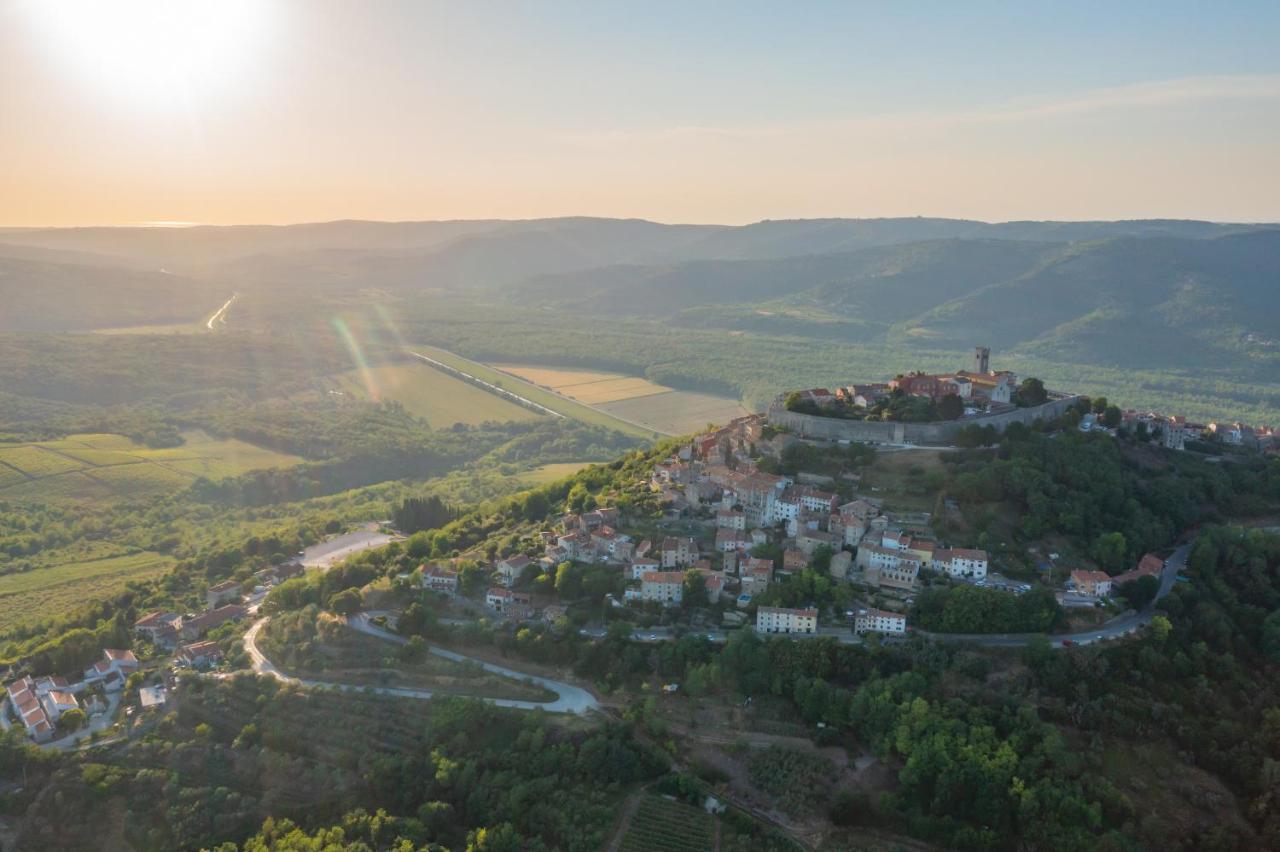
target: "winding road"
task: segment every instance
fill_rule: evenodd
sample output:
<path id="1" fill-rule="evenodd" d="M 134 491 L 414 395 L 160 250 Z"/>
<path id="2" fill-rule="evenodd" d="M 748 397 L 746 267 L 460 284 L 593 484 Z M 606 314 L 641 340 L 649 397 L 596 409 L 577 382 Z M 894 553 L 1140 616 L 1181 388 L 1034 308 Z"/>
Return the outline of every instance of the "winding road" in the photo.
<path id="1" fill-rule="evenodd" d="M 215 324 L 221 324 L 225 325 L 225 315 L 228 310 L 239 294 L 235 293 L 222 305 L 222 307 L 209 318 L 206 323 L 206 327 L 208 331 L 215 331 Z"/>
<path id="2" fill-rule="evenodd" d="M 1092 629 L 1070 634 L 949 634 L 914 631 L 919 635 L 932 640 L 944 642 L 965 642 L 990 647 L 1023 647 L 1044 635 L 1058 648 L 1064 647 L 1064 641 L 1071 645 L 1087 645 L 1101 640 L 1118 638 L 1134 632 L 1148 625 L 1160 600 L 1169 594 L 1179 573 L 1185 566 L 1192 542 L 1178 547 L 1166 562 L 1160 577 L 1160 584 L 1155 598 L 1140 611 L 1122 615 Z M 661 627 L 635 629 L 631 638 L 639 642 L 650 643 L 670 641 L 682 635 L 705 635 L 710 642 L 719 644 L 727 641 L 728 634 L 722 630 L 686 630 L 679 633 L 670 627 Z M 859 644 L 864 640 L 845 627 L 819 627 L 817 634 L 793 634 L 786 637 L 795 640 L 833 638 L 844 644 Z M 607 634 L 606 627 L 596 625 L 580 628 L 581 635 L 593 638 L 602 638 Z"/>
<path id="3" fill-rule="evenodd" d="M 1076 645 L 1087 645 L 1099 641 L 1118 638 L 1133 633 L 1149 624 L 1160 600 L 1169 594 L 1179 573 L 1185 566 L 1193 541 L 1179 546 L 1166 561 L 1160 576 L 1160 583 L 1156 596 L 1142 610 L 1117 617 L 1091 630 L 1070 634 L 1047 635 L 1055 647 L 1063 647 L 1064 641 Z M 1035 638 L 1046 634 L 939 634 L 920 631 L 920 635 L 939 641 L 952 642 L 966 642 L 991 647 L 1019 647 L 1027 645 Z"/>
<path id="4" fill-rule="evenodd" d="M 478 698 L 497 706 L 525 710 L 541 709 L 547 712 L 581 714 L 597 709 L 599 705 L 594 696 L 586 690 L 566 683 L 517 671 L 431 646 L 430 653 L 448 660 L 478 665 L 488 672 L 516 680 L 536 683 L 559 696 L 552 702 L 536 702 L 508 699 Z M 390 687 L 378 687 L 303 679 L 281 672 L 257 647 L 257 636 L 270 618 L 266 617 L 255 622 L 245 634 L 244 645 L 256 673 L 290 683 L 313 688 L 331 688 L 356 692 L 370 691 L 379 694 L 427 700 L 438 696 L 430 690 Z M 375 626 L 369 620 L 371 613 L 362 613 L 348 619 L 348 626 L 358 631 L 398 644 L 405 644 L 407 639 Z M 460 697 L 455 694 L 442 693 L 437 697 Z"/>

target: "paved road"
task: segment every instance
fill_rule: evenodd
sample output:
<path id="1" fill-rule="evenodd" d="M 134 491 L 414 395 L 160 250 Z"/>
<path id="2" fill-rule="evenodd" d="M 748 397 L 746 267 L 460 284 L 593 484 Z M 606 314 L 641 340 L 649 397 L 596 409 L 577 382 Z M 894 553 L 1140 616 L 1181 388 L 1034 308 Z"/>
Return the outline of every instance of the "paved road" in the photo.
<path id="1" fill-rule="evenodd" d="M 1166 562 L 1156 597 L 1143 610 L 1120 616 L 1091 630 L 1070 634 L 1050 635 L 1054 647 L 1063 647 L 1063 641 L 1067 640 L 1076 645 L 1087 645 L 1103 639 L 1113 639 L 1133 633 L 1149 624 L 1159 601 L 1169 594 L 1180 571 L 1184 568 L 1191 546 L 1190 542 L 1179 547 Z M 949 642 L 966 642 L 991 647 L 1023 647 L 1043 634 L 944 634 L 917 631 L 918 635 L 938 641 Z M 833 638 L 844 644 L 860 644 L 863 640 L 845 627 L 821 627 L 816 635 L 791 635 L 793 639 Z M 632 637 L 635 641 L 652 643 L 669 641 L 677 637 L 672 627 L 652 627 L 634 630 Z M 727 642 L 727 633 L 717 630 L 685 630 L 683 635 L 705 635 L 713 643 Z M 580 630 L 581 635 L 599 639 L 607 634 L 606 628 L 602 626 L 588 626 Z"/>
<path id="2" fill-rule="evenodd" d="M 1086 645 L 1106 639 L 1114 639 L 1134 632 L 1149 624 L 1159 601 L 1169 594 L 1179 573 L 1185 566 L 1192 544 L 1188 542 L 1176 549 L 1166 562 L 1160 577 L 1160 585 L 1155 598 L 1140 611 L 1120 616 L 1094 629 L 1071 634 L 1051 635 L 1051 639 L 1055 647 L 1062 647 L 1064 639 L 1076 645 Z M 940 641 L 962 641 L 992 647 L 1019 647 L 1027 645 L 1040 634 L 996 634 L 986 635 L 964 634 L 934 634 L 921 631 L 921 635 Z"/>
<path id="3" fill-rule="evenodd" d="M 820 627 L 817 634 L 792 634 L 789 638 L 800 640 L 823 638 L 833 638 L 844 644 L 862 644 L 862 638 L 853 634 L 848 627 Z M 655 643 L 669 641 L 679 638 L 675 629 L 670 627 L 651 627 L 634 629 L 631 638 L 635 641 L 645 643 Z M 727 642 L 728 635 L 725 631 L 714 629 L 700 629 L 684 628 L 679 636 L 705 636 L 711 643 L 720 644 Z M 592 638 L 601 638 L 608 634 L 604 626 L 587 626 L 578 630 L 581 635 Z M 751 629 L 749 625 L 742 629 Z"/>
<path id="4" fill-rule="evenodd" d="M 239 294 L 234 292 L 233 294 L 222 307 L 209 318 L 206 324 L 206 328 L 210 331 L 214 331 L 217 324 L 226 325 L 225 315 L 228 310 Z"/>
<path id="5" fill-rule="evenodd" d="M 487 671 L 517 680 L 531 681 L 557 694 L 557 699 L 550 702 L 538 702 L 487 698 L 479 699 L 498 706 L 526 710 L 541 709 L 548 712 L 581 714 L 598 708 L 598 703 L 593 695 L 585 690 L 565 683 L 524 673 L 434 647 L 429 648 L 431 653 L 449 660 L 477 664 Z M 420 699 L 430 699 L 437 696 L 429 690 L 344 684 L 298 678 L 281 672 L 257 647 L 257 635 L 270 618 L 263 618 L 253 624 L 244 636 L 244 647 L 249 655 L 255 672 L 287 682 L 309 687 L 337 688 L 347 691 L 362 692 L 368 690 L 381 694 Z M 405 639 L 375 626 L 369 622 L 370 612 L 351 617 L 348 623 L 353 629 L 403 645 Z M 439 697 L 458 697 L 451 694 Z"/>
<path id="6" fill-rule="evenodd" d="M 368 528 L 338 536 L 308 548 L 303 552 L 302 563 L 307 568 L 328 568 L 359 552 L 382 547 L 394 541 L 401 540 L 400 537 L 383 533 L 375 529 Z"/>

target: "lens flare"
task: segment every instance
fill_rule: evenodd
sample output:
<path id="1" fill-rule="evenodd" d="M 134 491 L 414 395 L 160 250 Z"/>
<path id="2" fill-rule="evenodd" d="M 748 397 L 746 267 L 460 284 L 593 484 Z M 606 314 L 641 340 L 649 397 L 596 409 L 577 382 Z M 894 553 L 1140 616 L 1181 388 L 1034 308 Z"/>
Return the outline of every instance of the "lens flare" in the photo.
<path id="1" fill-rule="evenodd" d="M 381 390 L 359 343 L 345 321 L 339 317 L 333 317 L 331 323 L 339 335 L 351 356 L 356 367 L 370 399 L 375 402 L 381 402 Z"/>

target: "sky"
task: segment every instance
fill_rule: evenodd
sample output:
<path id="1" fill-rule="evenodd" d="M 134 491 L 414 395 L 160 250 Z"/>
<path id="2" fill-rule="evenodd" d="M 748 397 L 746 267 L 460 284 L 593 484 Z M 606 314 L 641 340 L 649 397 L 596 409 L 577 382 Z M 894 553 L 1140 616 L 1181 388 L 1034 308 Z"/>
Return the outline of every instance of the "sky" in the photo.
<path id="1" fill-rule="evenodd" d="M 1169 218 L 1280 221 L 1280 2 L 759 3 L 749 2 L 394 2 L 390 0 L 0 0 L 0 226 L 132 224 L 147 222 L 282 223 L 350 218 L 392 220 L 598 215 L 680 222 L 742 223 L 766 219 L 928 215 L 989 220 Z"/>

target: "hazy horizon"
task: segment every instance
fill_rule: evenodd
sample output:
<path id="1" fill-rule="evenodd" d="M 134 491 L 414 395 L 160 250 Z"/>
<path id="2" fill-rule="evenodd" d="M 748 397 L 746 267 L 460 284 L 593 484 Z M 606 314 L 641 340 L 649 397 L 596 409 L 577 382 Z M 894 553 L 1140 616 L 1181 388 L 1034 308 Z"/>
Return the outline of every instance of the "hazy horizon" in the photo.
<path id="1" fill-rule="evenodd" d="M 384 225 L 429 224 L 456 222 L 502 222 L 511 223 L 568 220 L 602 220 L 646 222 L 657 225 L 734 228 L 773 222 L 929 220 L 967 221 L 991 225 L 1013 224 L 1027 222 L 1071 224 L 1089 223 L 1162 222 L 1201 222 L 1218 225 L 1257 226 L 1280 225 L 1280 219 L 1251 221 L 1161 216 L 1120 218 L 1074 219 L 1043 218 L 1039 219 L 985 219 L 974 217 L 954 217 L 929 215 L 875 216 L 770 217 L 741 222 L 664 220 L 634 216 L 607 216 L 585 213 L 538 217 L 481 216 L 461 218 L 381 219 L 342 217 L 330 219 L 269 222 L 189 222 L 167 221 L 133 222 L 88 222 L 69 224 L 50 224 L 0 225 L 0 233 L 62 229 L 160 229 L 177 230 L 201 228 L 284 228 L 342 224 L 346 223 Z"/>
<path id="2" fill-rule="evenodd" d="M 0 97 L 7 119 L 0 145 L 0 225 L 44 227 L 180 222 L 219 224 L 551 218 L 575 215 L 736 224 L 772 219 L 932 216 L 990 221 L 1100 221 L 1154 218 L 1241 222 L 1280 221 L 1280 6 L 1250 2 L 1209 10 L 1191 3 L 1022 7 L 1016 15 L 998 4 L 896 8 L 819 3 L 795 9 L 650 4 L 640 16 L 617 4 L 521 6 L 228 0 L 224 2 L 125 0 L 113 4 L 0 0 Z"/>

